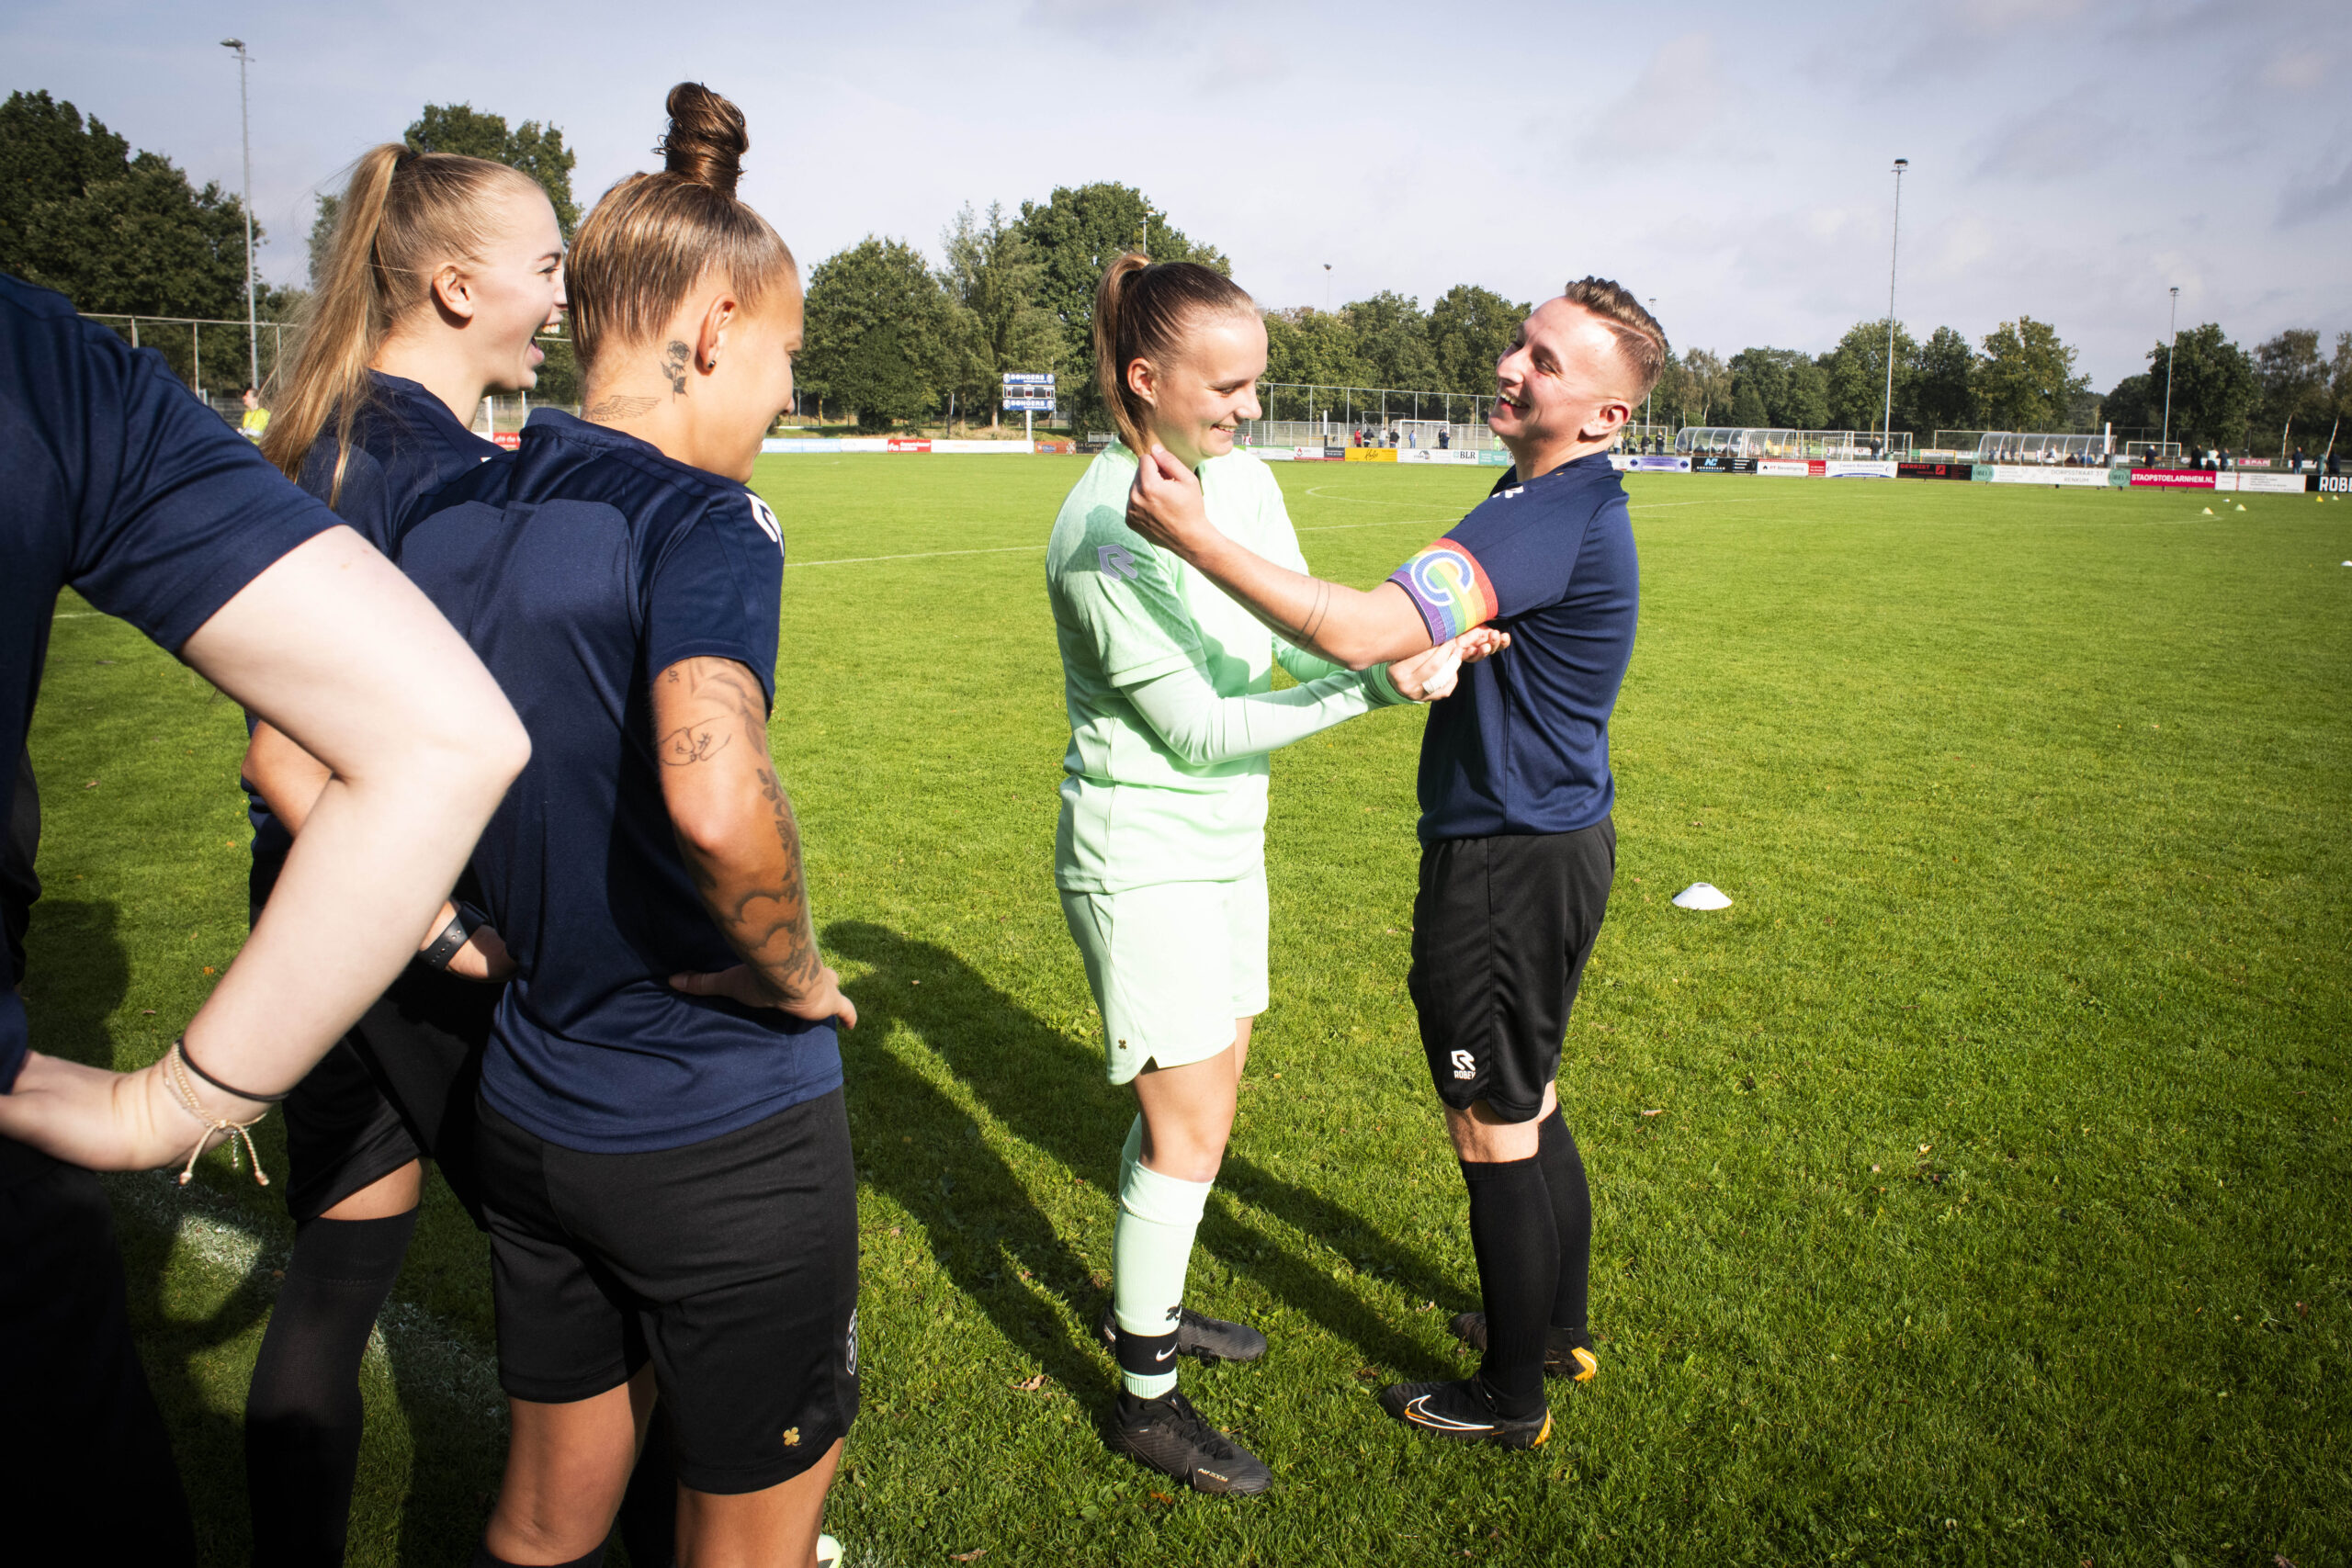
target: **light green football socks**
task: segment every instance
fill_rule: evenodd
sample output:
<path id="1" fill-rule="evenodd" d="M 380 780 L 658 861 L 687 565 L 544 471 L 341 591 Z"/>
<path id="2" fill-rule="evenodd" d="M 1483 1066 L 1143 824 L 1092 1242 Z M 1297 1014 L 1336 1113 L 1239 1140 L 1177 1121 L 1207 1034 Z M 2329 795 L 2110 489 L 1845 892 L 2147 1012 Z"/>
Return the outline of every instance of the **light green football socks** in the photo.
<path id="1" fill-rule="evenodd" d="M 1213 1183 L 1182 1180 L 1150 1169 L 1141 1163 L 1142 1119 L 1136 1117 L 1121 1157 L 1120 1209 L 1114 1241 L 1114 1304 L 1117 1356 L 1126 1391 L 1138 1398 L 1157 1398 L 1175 1388 L 1177 1328 L 1190 1255 Z"/>

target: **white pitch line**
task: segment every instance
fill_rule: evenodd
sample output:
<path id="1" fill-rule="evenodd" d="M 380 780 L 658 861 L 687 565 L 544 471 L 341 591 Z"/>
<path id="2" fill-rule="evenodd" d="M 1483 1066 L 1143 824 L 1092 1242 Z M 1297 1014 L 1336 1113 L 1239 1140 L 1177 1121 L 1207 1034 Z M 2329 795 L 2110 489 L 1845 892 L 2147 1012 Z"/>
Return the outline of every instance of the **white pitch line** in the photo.
<path id="1" fill-rule="evenodd" d="M 996 553 L 1014 553 L 1031 550 L 1044 550 L 1046 545 L 1042 544 L 1035 546 L 994 547 L 888 555 L 862 558 L 845 558 L 788 563 L 801 567 L 812 567 L 976 555 Z"/>
<path id="2" fill-rule="evenodd" d="M 895 554 L 861 558 L 842 558 L 790 563 L 803 568 L 959 557 L 1000 553 L 1019 553 L 1046 548 L 1045 545 Z M 1358 530 L 1367 528 L 1417 526 L 1449 526 L 1459 518 L 1391 520 L 1351 525 L 1317 525 L 1296 528 L 1295 533 Z M 1692 502 L 1641 504 L 1629 510 L 1646 510 L 1713 503 L 1708 501 Z"/>

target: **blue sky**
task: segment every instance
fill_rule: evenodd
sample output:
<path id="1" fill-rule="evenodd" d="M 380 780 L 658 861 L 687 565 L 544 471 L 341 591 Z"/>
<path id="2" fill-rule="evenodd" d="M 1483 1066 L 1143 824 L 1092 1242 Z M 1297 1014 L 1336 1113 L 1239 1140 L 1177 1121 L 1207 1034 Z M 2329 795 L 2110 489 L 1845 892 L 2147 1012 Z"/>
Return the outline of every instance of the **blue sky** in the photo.
<path id="1" fill-rule="evenodd" d="M 204 179 L 238 180 L 236 69 L 217 39 L 241 35 L 253 50 L 254 186 L 268 276 L 300 282 L 311 203 L 367 145 L 396 135 L 424 101 L 449 101 L 560 125 L 581 157 L 574 185 L 583 202 L 651 157 L 668 85 L 700 78 L 744 106 L 754 139 L 744 189 L 809 265 L 874 231 L 932 250 L 958 205 L 1045 199 L 1054 186 L 1110 178 L 1141 186 L 1186 231 L 1222 246 L 1261 303 L 1318 305 L 1345 300 L 1385 288 L 1429 300 L 1457 281 L 1534 299 L 1587 272 L 1614 276 L 1648 298 L 1679 346 L 1820 348 L 1885 309 L 1893 158 L 1906 156 L 1897 314 L 1917 333 L 1948 323 L 1976 338 L 2020 312 L 2054 322 L 2101 389 L 2143 365 L 2177 284 L 2182 325 L 2214 320 L 2248 346 L 2287 326 L 2352 330 L 2352 52 L 2342 10 L 2308 0 L 2124 4 L 2069 0 L 1948 0 L 1937 5 L 1504 6 L 1021 0 L 1002 5 L 856 6 L 783 4 L 477 6 L 387 28 L 383 6 L 12 1 L 0 16 L 0 90 L 46 87 Z"/>

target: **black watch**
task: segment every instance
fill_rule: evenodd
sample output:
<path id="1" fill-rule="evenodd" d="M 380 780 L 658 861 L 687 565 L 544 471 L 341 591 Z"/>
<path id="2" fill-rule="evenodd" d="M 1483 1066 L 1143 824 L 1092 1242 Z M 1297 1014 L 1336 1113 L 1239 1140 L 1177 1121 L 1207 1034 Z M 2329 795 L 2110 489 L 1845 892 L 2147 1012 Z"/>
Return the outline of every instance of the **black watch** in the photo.
<path id="1" fill-rule="evenodd" d="M 454 903 L 453 917 L 430 945 L 420 951 L 418 960 L 434 969 L 446 972 L 455 954 L 466 944 L 474 930 L 488 922 L 482 912 L 463 902 Z"/>

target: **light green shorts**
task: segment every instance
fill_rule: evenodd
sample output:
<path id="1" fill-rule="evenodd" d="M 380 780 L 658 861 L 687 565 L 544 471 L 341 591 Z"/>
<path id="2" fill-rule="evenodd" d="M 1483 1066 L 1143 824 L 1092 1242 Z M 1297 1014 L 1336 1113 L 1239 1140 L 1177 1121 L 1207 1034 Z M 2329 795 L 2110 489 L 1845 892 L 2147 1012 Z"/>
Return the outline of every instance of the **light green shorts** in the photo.
<path id="1" fill-rule="evenodd" d="M 1061 902 L 1103 1021 L 1109 1082 L 1124 1085 L 1149 1064 L 1168 1068 L 1210 1058 L 1233 1043 L 1236 1020 L 1262 1013 L 1268 1003 L 1268 895 L 1263 868 L 1238 881 L 1159 884 L 1110 894 L 1060 892 Z"/>

